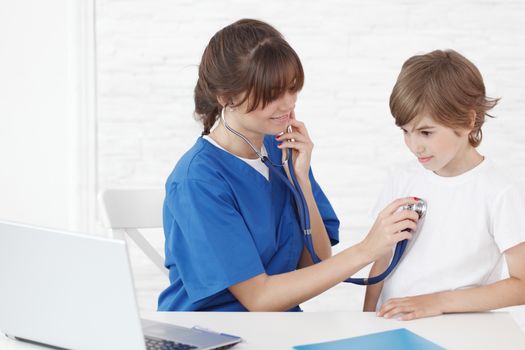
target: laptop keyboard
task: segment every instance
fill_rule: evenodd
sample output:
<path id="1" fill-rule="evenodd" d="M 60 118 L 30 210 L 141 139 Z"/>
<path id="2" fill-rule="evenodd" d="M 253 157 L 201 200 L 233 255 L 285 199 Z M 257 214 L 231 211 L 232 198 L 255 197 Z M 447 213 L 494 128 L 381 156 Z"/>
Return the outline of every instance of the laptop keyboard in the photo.
<path id="1" fill-rule="evenodd" d="M 197 347 L 190 345 L 166 340 L 150 337 L 145 337 L 146 346 L 147 350 L 182 350 L 197 349 Z"/>

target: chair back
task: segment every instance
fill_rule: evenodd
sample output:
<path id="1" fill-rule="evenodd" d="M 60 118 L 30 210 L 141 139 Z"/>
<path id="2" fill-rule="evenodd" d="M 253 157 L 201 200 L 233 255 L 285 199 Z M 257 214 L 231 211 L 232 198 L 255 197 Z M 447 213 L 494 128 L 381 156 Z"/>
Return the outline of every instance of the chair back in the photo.
<path id="1" fill-rule="evenodd" d="M 149 242 L 144 236 L 140 229 L 155 228 L 160 228 L 163 226 L 162 219 L 162 212 L 164 197 L 164 189 L 156 188 L 150 189 L 107 189 L 101 192 L 99 196 L 100 201 L 104 210 L 103 222 L 106 228 L 111 230 L 113 237 L 123 239 L 127 236 L 132 239 L 150 260 L 167 276 L 168 272 L 164 265 L 164 258 Z"/>

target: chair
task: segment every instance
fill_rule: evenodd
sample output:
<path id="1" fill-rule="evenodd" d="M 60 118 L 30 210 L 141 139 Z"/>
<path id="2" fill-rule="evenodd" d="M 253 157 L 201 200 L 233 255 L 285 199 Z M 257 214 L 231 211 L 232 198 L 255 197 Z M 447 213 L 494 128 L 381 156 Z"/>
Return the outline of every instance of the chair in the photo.
<path id="1" fill-rule="evenodd" d="M 126 235 L 131 238 L 150 260 L 167 276 L 170 275 L 164 265 L 164 259 L 154 247 L 150 244 L 139 230 L 150 228 L 158 228 L 162 227 L 162 211 L 164 196 L 164 189 L 154 188 L 156 189 L 108 189 L 101 192 L 99 196 L 105 215 L 103 222 L 106 227 L 111 230 L 114 238 L 125 239 Z"/>

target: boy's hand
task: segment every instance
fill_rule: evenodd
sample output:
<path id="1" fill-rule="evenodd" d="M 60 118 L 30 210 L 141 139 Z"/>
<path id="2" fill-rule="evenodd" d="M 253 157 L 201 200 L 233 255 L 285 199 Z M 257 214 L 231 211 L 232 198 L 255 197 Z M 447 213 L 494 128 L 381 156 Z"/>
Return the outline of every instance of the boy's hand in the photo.
<path id="1" fill-rule="evenodd" d="M 439 315 L 444 314 L 440 306 L 440 297 L 438 293 L 434 293 L 432 294 L 428 294 L 410 297 L 389 299 L 388 301 L 383 304 L 377 315 L 380 317 L 391 318 L 396 315 L 400 315 L 400 320 L 411 320 L 419 318 Z"/>

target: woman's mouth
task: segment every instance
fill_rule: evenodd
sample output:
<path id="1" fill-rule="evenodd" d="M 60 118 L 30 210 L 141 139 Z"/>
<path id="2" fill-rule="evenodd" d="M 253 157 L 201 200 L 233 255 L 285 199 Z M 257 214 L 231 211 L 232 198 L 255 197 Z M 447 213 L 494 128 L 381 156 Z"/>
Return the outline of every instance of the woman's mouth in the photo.
<path id="1" fill-rule="evenodd" d="M 284 124 L 288 124 L 290 113 L 288 113 L 275 117 L 271 117 L 270 119 L 273 123 L 281 125 Z"/>

